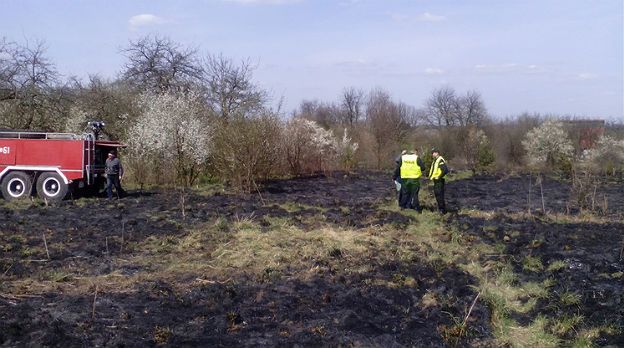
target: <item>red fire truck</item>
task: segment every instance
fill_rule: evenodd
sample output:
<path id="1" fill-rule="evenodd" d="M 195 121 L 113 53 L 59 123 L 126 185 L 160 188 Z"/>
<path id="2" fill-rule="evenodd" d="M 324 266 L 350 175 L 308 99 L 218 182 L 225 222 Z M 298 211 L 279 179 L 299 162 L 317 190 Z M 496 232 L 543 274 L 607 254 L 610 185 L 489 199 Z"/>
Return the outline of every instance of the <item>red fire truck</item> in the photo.
<path id="1" fill-rule="evenodd" d="M 40 197 L 49 201 L 61 201 L 71 189 L 91 190 L 96 191 L 102 187 L 105 179 L 104 174 L 105 161 L 108 152 L 126 146 L 118 142 L 98 139 L 98 134 L 104 124 L 100 122 L 90 122 L 93 131 L 85 134 L 33 132 L 27 131 L 0 131 L 0 189 L 5 199 L 12 200 L 31 196 L 35 191 Z"/>

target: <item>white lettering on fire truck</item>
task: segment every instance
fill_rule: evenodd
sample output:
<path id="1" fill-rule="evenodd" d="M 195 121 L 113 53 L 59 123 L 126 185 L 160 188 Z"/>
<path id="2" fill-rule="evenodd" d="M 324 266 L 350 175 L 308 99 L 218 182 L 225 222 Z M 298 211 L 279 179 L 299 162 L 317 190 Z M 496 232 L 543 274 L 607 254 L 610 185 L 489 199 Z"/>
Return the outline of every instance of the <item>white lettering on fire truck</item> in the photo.
<path id="1" fill-rule="evenodd" d="M 5 147 L 0 147 L 0 153 L 3 154 L 10 154 L 10 152 L 11 148 L 8 146 L 3 146 Z"/>

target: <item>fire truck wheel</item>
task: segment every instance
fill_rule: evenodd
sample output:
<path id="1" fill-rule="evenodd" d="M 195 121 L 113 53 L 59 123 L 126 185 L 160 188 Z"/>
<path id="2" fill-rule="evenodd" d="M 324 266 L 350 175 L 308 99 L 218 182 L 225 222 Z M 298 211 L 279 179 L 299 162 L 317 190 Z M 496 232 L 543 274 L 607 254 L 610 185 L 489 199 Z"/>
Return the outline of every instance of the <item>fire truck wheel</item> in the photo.
<path id="1" fill-rule="evenodd" d="M 2 194 L 6 200 L 11 200 L 29 197 L 32 191 L 32 182 L 30 177 L 27 173 L 16 171 L 14 171 L 7 174 L 2 181 L 1 186 Z"/>
<path id="2" fill-rule="evenodd" d="M 37 192 L 39 196 L 43 199 L 54 201 L 59 201 L 63 199 L 68 192 L 68 186 L 59 174 L 52 172 L 43 172 L 37 180 Z"/>

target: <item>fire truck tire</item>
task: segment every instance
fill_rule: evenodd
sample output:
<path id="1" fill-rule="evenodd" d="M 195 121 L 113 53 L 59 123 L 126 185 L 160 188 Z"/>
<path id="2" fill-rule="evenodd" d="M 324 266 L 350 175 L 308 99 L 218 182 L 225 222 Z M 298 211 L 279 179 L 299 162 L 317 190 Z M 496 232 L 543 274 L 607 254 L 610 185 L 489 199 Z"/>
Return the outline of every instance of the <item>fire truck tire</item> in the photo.
<path id="1" fill-rule="evenodd" d="M 46 199 L 50 201 L 61 201 L 67 194 L 69 189 L 68 185 L 64 182 L 63 178 L 57 173 L 51 172 L 45 172 L 38 176 L 40 177 L 37 180 L 37 193 L 42 199 Z"/>
<path id="2" fill-rule="evenodd" d="M 31 177 L 27 174 L 23 172 L 17 171 L 10 172 L 4 177 L 0 186 L 2 193 L 3 197 L 7 200 L 12 200 L 26 198 L 30 196 L 32 191 L 32 182 Z"/>

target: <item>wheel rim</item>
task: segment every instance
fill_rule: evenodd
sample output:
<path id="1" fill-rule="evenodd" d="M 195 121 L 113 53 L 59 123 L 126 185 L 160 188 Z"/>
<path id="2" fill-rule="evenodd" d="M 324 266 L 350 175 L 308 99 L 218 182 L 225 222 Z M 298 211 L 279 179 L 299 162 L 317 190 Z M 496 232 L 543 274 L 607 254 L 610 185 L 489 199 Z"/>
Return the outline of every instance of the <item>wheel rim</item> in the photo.
<path id="1" fill-rule="evenodd" d="M 57 195 L 58 195 L 61 190 L 61 185 L 59 181 L 57 179 L 53 178 L 48 178 L 43 181 L 42 188 L 45 195 L 49 197 L 53 197 Z"/>
<path id="2" fill-rule="evenodd" d="M 26 191 L 26 184 L 22 179 L 16 178 L 12 178 L 8 183 L 7 187 L 9 195 L 14 198 L 18 198 L 24 195 Z"/>

